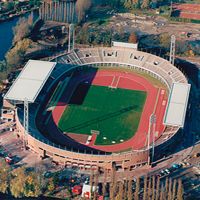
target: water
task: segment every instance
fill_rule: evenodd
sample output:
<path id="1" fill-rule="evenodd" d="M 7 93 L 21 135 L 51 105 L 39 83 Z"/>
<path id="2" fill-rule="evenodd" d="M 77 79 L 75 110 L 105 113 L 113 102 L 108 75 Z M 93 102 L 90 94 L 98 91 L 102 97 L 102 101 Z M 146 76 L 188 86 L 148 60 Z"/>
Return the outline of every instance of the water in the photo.
<path id="1" fill-rule="evenodd" d="M 26 13 L 25 15 L 16 17 L 4 22 L 1 22 L 0 25 L 0 60 L 3 60 L 6 53 L 12 45 L 13 35 L 13 28 L 16 24 L 20 18 L 21 17 L 26 17 L 26 18 L 32 13 Z M 33 13 L 34 17 L 34 21 L 37 18 L 38 14 L 39 13 L 35 12 Z"/>

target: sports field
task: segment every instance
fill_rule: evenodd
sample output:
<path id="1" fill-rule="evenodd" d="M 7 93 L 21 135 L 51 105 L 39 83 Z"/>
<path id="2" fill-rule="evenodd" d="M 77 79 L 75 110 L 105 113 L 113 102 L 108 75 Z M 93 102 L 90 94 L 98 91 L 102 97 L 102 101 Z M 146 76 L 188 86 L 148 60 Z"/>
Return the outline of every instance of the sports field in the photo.
<path id="1" fill-rule="evenodd" d="M 134 135 L 137 130 L 140 120 L 141 115 L 145 102 L 147 94 L 143 91 L 116 88 L 116 89 L 111 88 L 102 86 L 90 85 L 90 86 L 86 83 L 81 83 L 76 89 L 73 94 L 70 101 L 60 119 L 58 126 L 61 131 L 70 133 L 91 135 L 91 130 L 95 130 L 100 131 L 95 142 L 96 145 L 110 145 L 116 143 L 120 143 L 129 139 Z"/>

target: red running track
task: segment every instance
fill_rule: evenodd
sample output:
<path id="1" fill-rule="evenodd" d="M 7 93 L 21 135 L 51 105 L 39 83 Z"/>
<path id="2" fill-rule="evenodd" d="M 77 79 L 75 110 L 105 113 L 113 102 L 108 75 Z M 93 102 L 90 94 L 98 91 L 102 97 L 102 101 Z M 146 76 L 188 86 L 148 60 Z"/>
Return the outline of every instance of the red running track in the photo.
<path id="1" fill-rule="evenodd" d="M 165 128 L 162 123 L 167 102 L 167 98 L 166 93 L 163 89 L 159 91 L 159 88 L 154 87 L 149 81 L 141 76 L 131 73 L 116 71 L 103 70 L 99 70 L 92 81 L 92 85 L 107 86 L 112 86 L 113 81 L 115 82 L 114 85 L 120 88 L 135 90 L 141 90 L 147 92 L 147 96 L 143 111 L 141 117 L 138 129 L 132 138 L 124 142 L 118 144 L 108 145 L 94 145 L 96 137 L 97 136 L 93 135 L 92 140 L 88 146 L 98 149 L 103 151 L 112 152 L 120 151 L 132 148 L 132 149 L 137 150 L 143 148 L 146 144 L 147 133 L 148 133 L 149 118 L 155 108 L 156 119 L 157 117 L 157 123 L 155 128 L 158 133 L 156 139 L 160 137 Z M 57 124 L 65 109 L 67 105 L 61 105 L 58 103 L 59 107 L 57 105 L 53 112 L 53 117 L 56 124 Z M 83 80 L 87 80 L 88 76 L 83 76 L 77 79 L 79 83 Z M 157 99 L 157 107 L 154 106 Z M 156 98 L 159 94 L 158 99 Z M 152 136 L 151 139 L 152 141 Z"/>

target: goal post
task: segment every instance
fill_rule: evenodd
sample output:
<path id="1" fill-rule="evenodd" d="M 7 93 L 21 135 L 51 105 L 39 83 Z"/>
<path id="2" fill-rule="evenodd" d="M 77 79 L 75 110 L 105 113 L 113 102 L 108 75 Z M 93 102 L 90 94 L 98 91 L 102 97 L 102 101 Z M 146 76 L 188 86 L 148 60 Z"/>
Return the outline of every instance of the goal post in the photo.
<path id="1" fill-rule="evenodd" d="M 100 133 L 100 131 L 98 130 L 91 130 L 91 132 L 90 130 L 91 134 L 99 135 Z"/>

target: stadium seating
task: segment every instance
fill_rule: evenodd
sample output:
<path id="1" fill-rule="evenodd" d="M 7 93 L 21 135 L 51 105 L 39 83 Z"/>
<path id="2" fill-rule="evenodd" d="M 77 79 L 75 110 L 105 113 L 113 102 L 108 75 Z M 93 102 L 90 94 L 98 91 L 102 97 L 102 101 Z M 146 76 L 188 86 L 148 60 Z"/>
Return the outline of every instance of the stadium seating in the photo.
<path id="1" fill-rule="evenodd" d="M 69 63 L 77 65 L 99 64 L 102 63 L 121 64 L 125 66 L 127 65 L 135 67 L 145 70 L 150 72 L 160 79 L 162 79 L 167 85 L 170 88 L 173 82 L 186 82 L 185 76 L 175 67 L 166 60 L 157 56 L 143 52 L 127 48 L 113 47 L 100 47 L 96 48 L 77 49 L 68 54 L 60 56 L 56 58 L 58 62 L 65 64 L 69 64 Z"/>

